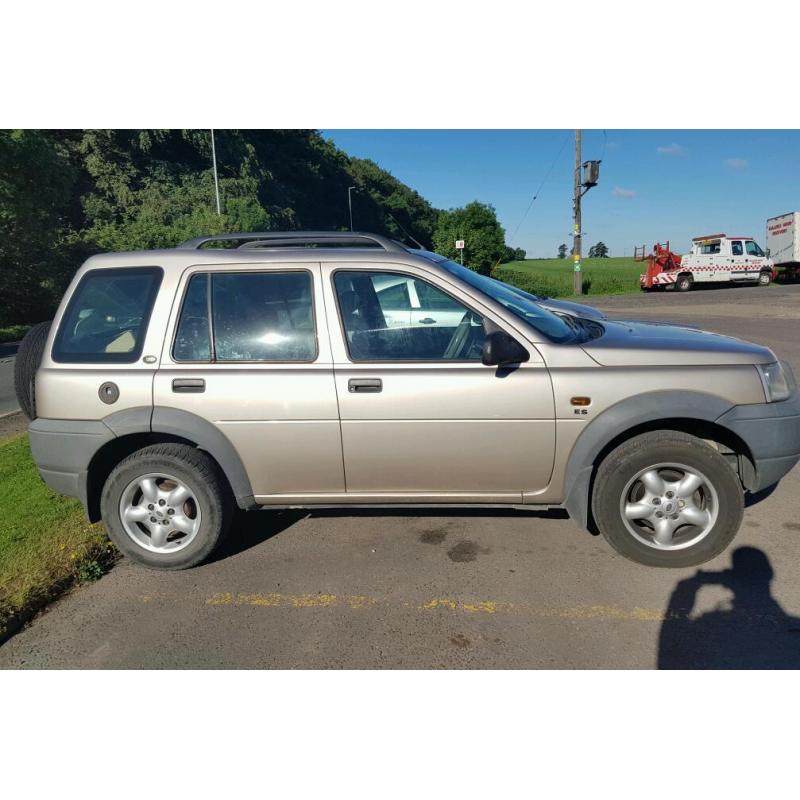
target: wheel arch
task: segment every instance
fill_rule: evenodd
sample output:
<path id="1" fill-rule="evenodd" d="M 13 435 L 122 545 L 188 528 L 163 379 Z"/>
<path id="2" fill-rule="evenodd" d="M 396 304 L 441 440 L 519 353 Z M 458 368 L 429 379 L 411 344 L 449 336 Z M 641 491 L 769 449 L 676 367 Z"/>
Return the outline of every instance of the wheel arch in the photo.
<path id="1" fill-rule="evenodd" d="M 189 412 L 163 407 L 147 408 L 146 420 L 142 414 L 133 415 L 121 412 L 103 420 L 115 435 L 94 452 L 87 469 L 86 478 L 86 507 L 88 518 L 93 522 L 100 520 L 100 495 L 109 474 L 119 462 L 137 450 L 149 445 L 170 442 L 190 445 L 206 452 L 217 464 L 240 508 L 252 508 L 255 504 L 252 488 L 244 466 L 230 441 L 210 422 Z"/>
<path id="2" fill-rule="evenodd" d="M 756 480 L 755 460 L 747 443 L 737 434 L 716 421 L 736 404 L 714 395 L 700 392 L 662 391 L 643 394 L 617 403 L 596 417 L 578 438 L 569 456 L 565 472 L 564 505 L 571 518 L 583 528 L 593 529 L 590 498 L 597 468 L 607 455 L 623 442 L 642 433 L 658 430 L 675 430 L 715 442 L 723 454 L 729 457 L 745 488 L 752 486 Z"/>

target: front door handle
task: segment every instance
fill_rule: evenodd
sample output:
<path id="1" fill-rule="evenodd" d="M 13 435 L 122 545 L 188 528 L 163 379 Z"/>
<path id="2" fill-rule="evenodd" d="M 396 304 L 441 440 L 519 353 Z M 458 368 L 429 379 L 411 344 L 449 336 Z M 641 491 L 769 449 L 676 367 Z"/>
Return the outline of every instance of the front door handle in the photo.
<path id="1" fill-rule="evenodd" d="M 382 379 L 370 378 L 357 379 L 353 378 L 348 381 L 348 391 L 352 393 L 376 393 L 382 391 Z"/>
<path id="2" fill-rule="evenodd" d="M 418 321 L 422 324 L 435 324 L 436 320 L 430 317 L 426 317 L 426 318 L 421 319 Z"/>
<path id="3" fill-rule="evenodd" d="M 201 393 L 205 391 L 205 383 L 204 379 L 173 379 L 172 384 L 172 391 L 176 393 Z"/>

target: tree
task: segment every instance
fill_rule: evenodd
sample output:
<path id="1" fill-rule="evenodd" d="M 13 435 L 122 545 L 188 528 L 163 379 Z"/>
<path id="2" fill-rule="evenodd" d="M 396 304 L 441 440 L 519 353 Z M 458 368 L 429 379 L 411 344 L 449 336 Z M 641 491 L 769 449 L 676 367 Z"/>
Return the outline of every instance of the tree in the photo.
<path id="1" fill-rule="evenodd" d="M 222 213 L 216 214 L 210 135 L 208 130 L 134 130 L 106 130 L 0 131 L 0 324 L 49 319 L 76 267 L 95 252 L 170 247 L 197 235 L 242 231 L 288 229 L 349 230 L 348 187 L 357 187 L 352 194 L 355 227 L 431 248 L 439 214 L 421 195 L 370 160 L 352 158 L 315 130 L 217 130 L 215 135 Z"/>
<path id="2" fill-rule="evenodd" d="M 60 297 L 63 287 L 65 270 L 70 278 L 73 270 L 67 270 L 65 239 L 69 230 L 69 207 L 76 179 L 76 171 L 70 163 L 68 151 L 46 132 L 31 130 L 0 130 L 0 323 L 36 322 L 48 318 L 48 313 Z"/>
<path id="3" fill-rule="evenodd" d="M 498 221 L 494 206 L 474 201 L 463 207 L 440 212 L 433 238 L 434 247 L 436 251 L 457 261 L 461 257 L 455 247 L 455 241 L 459 239 L 465 240 L 464 260 L 466 265 L 483 274 L 488 274 L 497 262 L 502 260 L 505 254 L 504 230 Z"/>
<path id="4" fill-rule="evenodd" d="M 567 255 L 568 247 L 567 245 L 562 243 L 558 248 L 558 259 L 565 259 Z"/>
<path id="5" fill-rule="evenodd" d="M 588 253 L 588 258 L 595 258 L 596 251 L 596 247 L 595 246 L 591 246 Z"/>
<path id="6" fill-rule="evenodd" d="M 514 260 L 522 261 L 526 259 L 526 251 L 521 248 L 514 248 Z"/>
<path id="7" fill-rule="evenodd" d="M 601 241 L 600 241 L 590 249 L 589 257 L 602 258 L 609 258 L 609 250 L 607 246 Z"/>

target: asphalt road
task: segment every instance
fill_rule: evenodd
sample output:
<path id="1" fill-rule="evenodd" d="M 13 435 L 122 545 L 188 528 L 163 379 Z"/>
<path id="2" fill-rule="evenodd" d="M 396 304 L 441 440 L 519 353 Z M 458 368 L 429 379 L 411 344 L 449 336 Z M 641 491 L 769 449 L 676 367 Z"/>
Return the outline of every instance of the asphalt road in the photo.
<path id="1" fill-rule="evenodd" d="M 0 416 L 15 411 L 19 408 L 14 391 L 13 375 L 14 369 L 14 358 L 18 343 L 0 345 Z"/>
<path id="2" fill-rule="evenodd" d="M 183 573 L 153 573 L 124 562 L 98 582 L 70 593 L 0 648 L 1 667 L 93 667 L 474 668 L 485 667 L 602 668 L 726 666 L 800 666 L 800 467 L 769 496 L 746 510 L 745 521 L 733 548 L 699 570 L 660 571 L 637 566 L 614 554 L 603 540 L 582 532 L 561 513 L 413 513 L 303 514 L 259 512 L 240 516 L 227 550 L 213 562 Z M 611 298 L 595 304 L 623 318 L 661 318 L 740 336 L 769 345 L 800 374 L 799 314 L 800 285 Z"/>

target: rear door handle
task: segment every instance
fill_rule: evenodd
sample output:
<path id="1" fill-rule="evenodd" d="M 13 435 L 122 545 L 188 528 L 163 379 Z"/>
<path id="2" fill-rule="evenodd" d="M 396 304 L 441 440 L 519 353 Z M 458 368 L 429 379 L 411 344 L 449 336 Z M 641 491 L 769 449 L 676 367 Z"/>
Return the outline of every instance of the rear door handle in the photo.
<path id="1" fill-rule="evenodd" d="M 172 384 L 172 391 L 176 393 L 201 393 L 205 391 L 205 383 L 204 379 L 173 379 Z"/>
<path id="2" fill-rule="evenodd" d="M 421 319 L 418 321 L 422 324 L 435 324 L 436 320 L 430 317 L 426 317 L 426 318 Z"/>
<path id="3" fill-rule="evenodd" d="M 348 391 L 352 393 L 377 393 L 382 391 L 382 379 L 370 378 L 357 379 L 351 378 L 348 382 Z"/>

